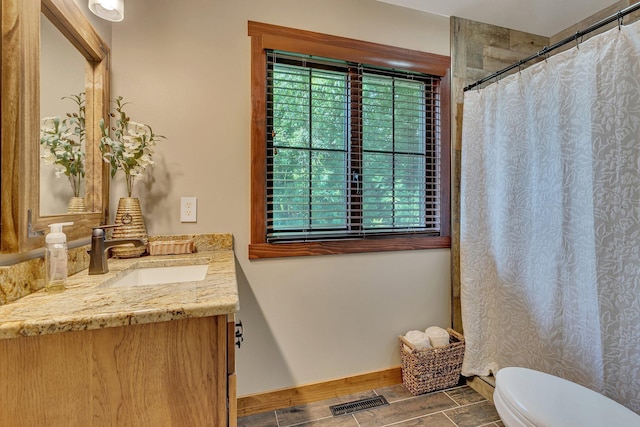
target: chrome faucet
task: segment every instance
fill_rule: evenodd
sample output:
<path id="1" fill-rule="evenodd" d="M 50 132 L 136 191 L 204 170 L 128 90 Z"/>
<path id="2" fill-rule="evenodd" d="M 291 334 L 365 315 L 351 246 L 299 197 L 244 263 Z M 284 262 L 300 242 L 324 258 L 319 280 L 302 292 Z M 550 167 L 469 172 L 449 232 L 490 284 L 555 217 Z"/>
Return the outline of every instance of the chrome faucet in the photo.
<path id="1" fill-rule="evenodd" d="M 106 240 L 105 235 L 105 228 L 110 228 L 115 226 L 103 226 L 99 227 L 93 228 L 91 240 L 90 258 L 88 274 L 93 275 L 104 274 L 108 272 L 107 251 L 110 247 L 125 244 L 134 244 L 134 246 L 141 246 L 146 244 L 142 239 L 131 238 L 133 239 L 118 239 Z"/>

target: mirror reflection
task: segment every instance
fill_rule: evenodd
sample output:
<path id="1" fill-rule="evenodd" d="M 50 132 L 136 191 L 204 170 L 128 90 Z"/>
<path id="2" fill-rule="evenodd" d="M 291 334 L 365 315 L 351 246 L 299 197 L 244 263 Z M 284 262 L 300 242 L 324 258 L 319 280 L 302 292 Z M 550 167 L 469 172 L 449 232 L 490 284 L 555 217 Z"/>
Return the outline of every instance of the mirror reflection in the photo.
<path id="1" fill-rule="evenodd" d="M 84 193 L 85 133 L 84 129 L 85 115 L 85 71 L 87 62 L 85 58 L 71 43 L 45 16 L 41 14 L 40 95 L 40 215 L 45 216 L 84 211 Z"/>
<path id="2" fill-rule="evenodd" d="M 44 247 L 45 231 L 51 223 L 74 222 L 66 231 L 68 241 L 87 239 L 91 234 L 91 228 L 107 221 L 109 184 L 105 163 L 101 161 L 97 138 L 100 121 L 108 117 L 109 79 L 109 47 L 87 18 L 78 1 L 68 0 L 1 0 L 2 28 L 2 89 L 1 94 L 2 122 L 11 126 L 2 126 L 2 179 L 0 233 L 0 252 L 4 254 L 25 252 Z M 85 146 L 84 183 L 80 183 L 79 194 L 85 197 L 86 213 L 67 213 L 69 199 L 73 194 L 73 189 L 67 177 L 55 178 L 55 168 L 46 162 L 41 162 L 40 126 L 42 117 L 64 116 L 74 110 L 73 96 L 84 92 L 86 100 L 86 142 Z M 42 181 L 40 173 L 41 166 L 44 171 Z"/>

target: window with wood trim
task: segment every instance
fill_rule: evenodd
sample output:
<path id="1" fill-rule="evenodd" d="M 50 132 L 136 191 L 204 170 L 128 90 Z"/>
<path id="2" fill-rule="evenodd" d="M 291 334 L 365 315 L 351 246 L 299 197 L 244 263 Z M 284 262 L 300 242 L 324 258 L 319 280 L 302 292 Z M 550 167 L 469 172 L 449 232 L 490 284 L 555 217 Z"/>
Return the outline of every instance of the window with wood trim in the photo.
<path id="1" fill-rule="evenodd" d="M 450 186 L 448 57 L 264 24 L 249 22 L 249 34 L 252 38 L 252 228 L 249 256 L 255 258 L 450 247 Z"/>

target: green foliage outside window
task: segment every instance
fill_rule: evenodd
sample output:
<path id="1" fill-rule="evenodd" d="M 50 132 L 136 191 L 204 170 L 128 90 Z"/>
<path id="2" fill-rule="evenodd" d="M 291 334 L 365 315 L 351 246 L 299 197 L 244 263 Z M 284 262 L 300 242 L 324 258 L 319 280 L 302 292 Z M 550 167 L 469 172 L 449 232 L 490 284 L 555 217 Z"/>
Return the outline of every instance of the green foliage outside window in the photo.
<path id="1" fill-rule="evenodd" d="M 272 64 L 268 80 L 268 121 L 269 125 L 268 146 L 268 232 L 273 236 L 345 236 L 378 232 L 386 233 L 400 231 L 438 231 L 437 200 L 428 197 L 436 171 L 431 164 L 438 155 L 431 147 L 436 147 L 434 135 L 427 132 L 427 125 L 435 116 L 435 112 L 429 110 L 425 95 L 429 86 L 423 80 L 363 71 L 354 67 L 312 67 L 304 61 Z"/>

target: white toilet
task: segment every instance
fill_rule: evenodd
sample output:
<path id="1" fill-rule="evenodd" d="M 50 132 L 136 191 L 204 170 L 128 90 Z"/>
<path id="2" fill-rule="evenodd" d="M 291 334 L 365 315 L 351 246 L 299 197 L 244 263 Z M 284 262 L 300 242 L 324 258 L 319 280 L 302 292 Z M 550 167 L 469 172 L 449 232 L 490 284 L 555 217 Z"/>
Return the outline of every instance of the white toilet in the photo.
<path id="1" fill-rule="evenodd" d="M 493 397 L 498 414 L 506 427 L 623 427 L 640 426 L 640 416 L 611 399 L 580 385 L 552 375 L 530 369 L 515 367 L 508 367 L 499 370 L 496 376 L 496 385 Z"/>

